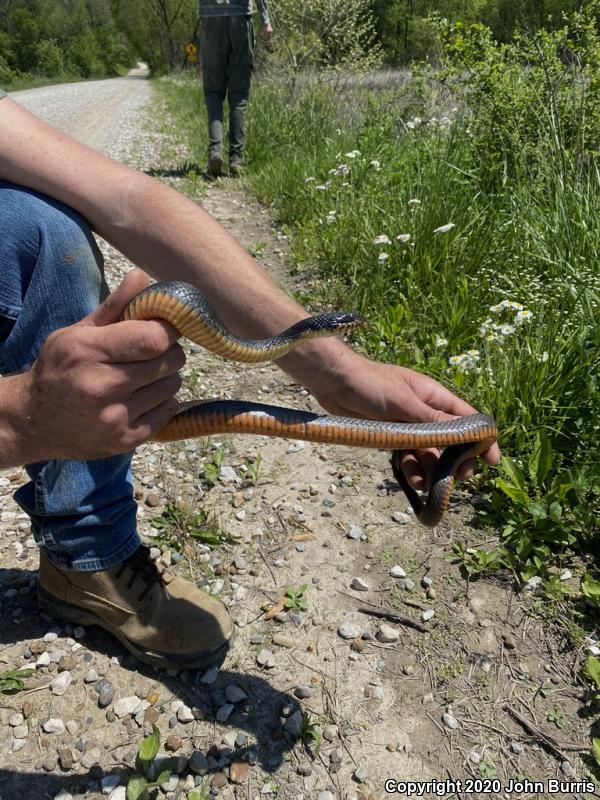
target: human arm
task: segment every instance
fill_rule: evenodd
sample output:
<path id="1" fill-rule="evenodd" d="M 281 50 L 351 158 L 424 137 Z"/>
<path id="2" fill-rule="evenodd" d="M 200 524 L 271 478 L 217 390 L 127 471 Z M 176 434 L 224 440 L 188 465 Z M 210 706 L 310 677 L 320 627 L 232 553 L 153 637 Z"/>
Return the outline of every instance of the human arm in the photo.
<path id="1" fill-rule="evenodd" d="M 134 263 L 158 279 L 185 280 L 197 285 L 217 311 L 223 323 L 241 336 L 270 336 L 306 317 L 308 313 L 280 290 L 237 241 L 225 229 L 190 199 L 152 178 L 109 159 L 50 127 L 6 97 L 0 103 L 0 179 L 8 180 L 52 196 L 80 212 L 94 229 Z M 431 397 L 429 379 L 399 367 L 375 364 L 358 355 L 337 339 L 320 339 L 305 345 L 279 362 L 280 366 L 309 389 L 327 410 L 370 418 L 428 421 L 439 418 L 440 412 L 450 415 L 470 412 L 457 409 L 471 408 L 442 388 L 439 397 Z M 497 450 L 491 449 L 485 457 L 491 464 L 497 460 Z"/>
<path id="2" fill-rule="evenodd" d="M 257 0 L 257 9 L 260 17 L 263 37 L 268 40 L 271 36 L 273 31 L 270 21 L 268 7 L 268 0 Z"/>

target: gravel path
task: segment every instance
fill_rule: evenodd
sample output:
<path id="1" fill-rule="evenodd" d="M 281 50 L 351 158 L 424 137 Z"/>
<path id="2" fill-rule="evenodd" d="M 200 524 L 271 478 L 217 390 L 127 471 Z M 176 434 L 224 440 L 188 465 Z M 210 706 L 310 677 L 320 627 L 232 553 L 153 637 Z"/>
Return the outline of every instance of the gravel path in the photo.
<path id="1" fill-rule="evenodd" d="M 3 697 L 0 706 L 0 800 L 17 796 L 125 799 L 125 782 L 143 735 L 153 723 L 161 729 L 162 753 L 177 755 L 176 773 L 160 795 L 184 800 L 195 785 L 220 798 L 311 800 L 375 800 L 384 796 L 385 778 L 420 780 L 486 776 L 575 779 L 586 773 L 569 744 L 586 744 L 587 726 L 577 715 L 580 703 L 571 678 L 580 658 L 554 631 L 526 613 L 534 593 L 517 600 L 510 583 L 482 581 L 466 586 L 458 567 L 447 563 L 453 540 L 479 541 L 467 526 L 473 514 L 466 495 L 454 508 L 443 527 L 432 533 L 415 524 L 402 494 L 392 484 L 387 454 L 253 437 L 222 437 L 220 442 L 197 441 L 140 447 L 133 462 L 141 532 L 159 558 L 227 602 L 238 626 L 234 649 L 221 671 L 162 673 L 141 666 L 101 631 L 76 629 L 39 616 L 35 602 L 37 554 L 27 520 L 12 501 L 12 492 L 25 478 L 22 469 L 0 473 L 0 670 L 34 667 L 24 692 Z M 165 110 L 152 100 L 149 84 L 137 78 L 44 88 L 14 95 L 19 102 L 110 155 L 143 168 L 176 174 L 187 153 L 170 135 L 144 123 L 147 108 L 160 117 Z M 271 365 L 250 367 L 223 362 L 187 343 L 184 396 L 262 398 L 274 403 L 316 409 L 315 400 Z M 284 286 L 297 288 L 285 271 L 286 240 L 264 209 L 251 202 L 237 183 L 224 180 L 208 186 L 198 201 L 230 228 L 245 246 L 260 251 L 261 264 Z M 422 623 L 424 631 L 361 614 L 358 608 L 369 604 L 391 608 Z M 304 584 L 306 602 L 265 619 L 262 608 Z M 204 545 L 199 509 L 228 536 L 216 550 Z M 128 267 L 127 261 L 103 243 L 109 281 L 114 287 Z M 559 743 L 554 751 L 516 722 L 507 705 Z M 560 713 L 567 726 L 559 729 L 547 712 Z M 551 796 L 584 797 L 572 789 Z M 216 482 L 205 479 L 216 463 Z"/>

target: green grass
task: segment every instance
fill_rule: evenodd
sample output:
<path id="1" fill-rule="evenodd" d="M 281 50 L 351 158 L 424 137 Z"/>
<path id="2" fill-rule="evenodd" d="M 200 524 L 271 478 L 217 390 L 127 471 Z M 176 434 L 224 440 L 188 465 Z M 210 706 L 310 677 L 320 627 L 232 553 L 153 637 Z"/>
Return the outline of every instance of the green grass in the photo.
<path id="1" fill-rule="evenodd" d="M 518 464 L 531 462 L 541 437 L 549 442 L 554 457 L 539 486 L 532 467 L 527 501 L 512 520 L 506 538 L 518 562 L 513 543 L 526 534 L 538 547 L 535 569 L 543 571 L 552 554 L 565 553 L 565 543 L 576 537 L 583 549 L 594 547 L 597 521 L 600 412 L 598 384 L 599 346 L 598 303 L 600 235 L 600 175 L 589 155 L 586 169 L 574 156 L 552 158 L 551 137 L 535 143 L 536 171 L 516 169 L 518 152 L 510 163 L 514 174 L 497 182 L 500 154 L 492 153 L 496 140 L 474 132 L 468 111 L 448 108 L 431 117 L 436 98 L 423 92 L 423 81 L 388 91 L 371 92 L 352 86 L 336 90 L 310 81 L 292 94 L 285 83 L 256 83 L 251 100 L 248 124 L 248 185 L 260 200 L 274 207 L 281 223 L 291 231 L 295 268 L 313 277 L 312 304 L 355 308 L 372 322 L 360 342 L 370 356 L 410 366 L 433 376 L 499 421 L 502 450 Z M 201 159 L 207 140 L 199 84 L 179 79 L 159 83 L 183 135 Z M 553 480 L 568 472 L 560 508 L 539 527 L 540 506 Z M 513 497 L 497 491 L 490 520 L 504 525 Z M 414 114 L 423 101 L 422 120 Z M 562 535 L 572 527 L 577 537 Z M 531 548 L 521 560 L 531 562 Z"/>

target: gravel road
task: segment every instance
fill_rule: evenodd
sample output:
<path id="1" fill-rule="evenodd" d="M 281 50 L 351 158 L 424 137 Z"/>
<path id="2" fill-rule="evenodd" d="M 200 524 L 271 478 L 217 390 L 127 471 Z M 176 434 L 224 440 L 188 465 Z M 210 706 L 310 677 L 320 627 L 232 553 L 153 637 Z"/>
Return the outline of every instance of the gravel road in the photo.
<path id="1" fill-rule="evenodd" d="M 131 140 L 131 123 L 150 101 L 151 89 L 146 77 L 148 71 L 141 66 L 125 77 L 98 81 L 60 84 L 11 93 L 11 98 L 44 120 L 77 139 L 104 153 L 117 156 L 122 150 L 125 143 Z"/>

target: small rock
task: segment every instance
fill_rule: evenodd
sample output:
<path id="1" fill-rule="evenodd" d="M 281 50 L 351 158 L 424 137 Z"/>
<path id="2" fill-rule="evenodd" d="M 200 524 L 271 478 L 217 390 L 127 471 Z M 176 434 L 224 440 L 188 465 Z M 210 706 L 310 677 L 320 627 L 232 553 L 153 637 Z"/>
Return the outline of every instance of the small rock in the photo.
<path id="1" fill-rule="evenodd" d="M 303 726 L 303 712 L 299 710 L 289 716 L 284 725 L 284 732 L 293 739 L 299 738 L 302 732 Z"/>
<path id="2" fill-rule="evenodd" d="M 295 640 L 290 637 L 280 633 L 275 633 L 273 637 L 273 642 L 276 646 L 292 649 L 295 645 Z"/>
<path id="3" fill-rule="evenodd" d="M 61 789 L 59 793 L 55 795 L 53 800 L 73 800 L 73 795 L 65 789 Z"/>
<path id="4" fill-rule="evenodd" d="M 181 748 L 183 741 L 181 737 L 175 734 L 170 734 L 167 738 L 165 745 L 165 749 L 171 752 L 175 752 Z"/>
<path id="5" fill-rule="evenodd" d="M 113 790 L 108 799 L 109 800 L 126 800 L 126 786 L 119 786 Z"/>
<path id="6" fill-rule="evenodd" d="M 94 668 L 90 668 L 84 675 L 84 683 L 95 683 L 99 677 L 97 672 Z"/>
<path id="7" fill-rule="evenodd" d="M 216 682 L 219 673 L 219 669 L 217 666 L 213 666 L 204 672 L 200 678 L 200 682 L 207 685 L 211 685 Z"/>
<path id="8" fill-rule="evenodd" d="M 117 718 L 122 718 L 130 714 L 133 714 L 140 704 L 141 702 L 139 698 L 135 695 L 121 698 L 114 703 L 113 709 Z"/>
<path id="9" fill-rule="evenodd" d="M 392 519 L 399 524 L 406 524 L 411 521 L 410 516 L 400 511 L 395 511 L 392 515 Z"/>
<path id="10" fill-rule="evenodd" d="M 219 480 L 223 482 L 235 482 L 237 479 L 237 475 L 235 471 L 232 467 L 228 466 L 221 466 L 219 474 Z"/>
<path id="11" fill-rule="evenodd" d="M 102 777 L 100 782 L 101 784 L 101 790 L 103 794 L 113 796 L 111 794 L 120 783 L 121 777 L 117 774 L 109 774 Z"/>
<path id="12" fill-rule="evenodd" d="M 205 756 L 200 750 L 194 750 L 189 761 L 189 767 L 191 771 L 198 775 L 203 776 L 207 774 L 208 770 L 208 764 Z"/>
<path id="13" fill-rule="evenodd" d="M 457 728 L 459 724 L 456 718 L 449 712 L 445 712 L 442 716 L 442 720 L 445 727 L 452 730 Z"/>
<path id="14" fill-rule="evenodd" d="M 533 576 L 525 583 L 523 587 L 523 591 L 530 591 L 534 590 L 541 585 L 543 579 L 539 576 Z"/>
<path id="15" fill-rule="evenodd" d="M 296 770 L 297 774 L 301 776 L 307 777 L 311 775 L 312 773 L 312 768 L 307 764 L 302 764 L 304 765 L 299 765 Z"/>
<path id="16" fill-rule="evenodd" d="M 187 705 L 183 704 L 178 710 L 177 713 L 177 719 L 182 723 L 187 723 L 193 721 L 195 718 L 193 712 Z"/>
<path id="17" fill-rule="evenodd" d="M 423 622 L 427 622 L 434 618 L 436 612 L 432 609 L 428 609 L 424 611 L 423 611 L 421 615 L 421 618 Z"/>
<path id="18" fill-rule="evenodd" d="M 227 722 L 227 721 L 235 709 L 235 706 L 231 703 L 227 703 L 220 707 L 217 711 L 215 716 L 217 721 L 223 723 Z"/>
<path id="19" fill-rule="evenodd" d="M 516 643 L 514 638 L 511 633 L 506 633 L 502 635 L 502 639 L 505 648 L 511 650 L 516 648 Z"/>
<path id="20" fill-rule="evenodd" d="M 388 625 L 382 624 L 379 628 L 377 632 L 377 638 L 380 642 L 385 643 L 392 643 L 397 641 L 400 637 L 400 632 Z"/>
<path id="21" fill-rule="evenodd" d="M 356 639 L 360 637 L 362 632 L 362 628 L 358 625 L 350 622 L 346 622 L 339 626 L 338 630 L 338 634 L 341 638 L 346 639 Z"/>
<path id="22" fill-rule="evenodd" d="M 510 749 L 513 753 L 518 755 L 523 753 L 524 751 L 524 746 L 519 742 L 513 741 L 510 746 Z"/>
<path id="23" fill-rule="evenodd" d="M 51 689 L 52 693 L 58 696 L 63 696 L 71 684 L 72 680 L 71 675 L 69 671 L 63 671 L 54 679 L 51 685 Z"/>
<path id="24" fill-rule="evenodd" d="M 21 724 L 13 728 L 12 733 L 15 739 L 24 739 L 28 736 L 29 732 L 29 727 L 25 724 Z"/>
<path id="25" fill-rule="evenodd" d="M 243 784 L 247 782 L 250 770 L 250 765 L 245 762 L 234 761 L 231 765 L 229 776 L 232 783 L 237 784 Z"/>
<path id="26" fill-rule="evenodd" d="M 359 764 L 356 768 L 352 776 L 355 781 L 362 784 L 367 781 L 367 776 L 366 769 L 363 765 Z"/>
<path id="27" fill-rule="evenodd" d="M 406 572 L 402 567 L 398 565 L 394 565 L 390 570 L 390 575 L 395 578 L 406 578 Z"/>
<path id="28" fill-rule="evenodd" d="M 564 760 L 561 764 L 561 770 L 566 778 L 571 778 L 575 775 L 575 771 L 572 765 L 568 760 Z"/>
<path id="29" fill-rule="evenodd" d="M 58 750 L 58 757 L 60 765 L 63 770 L 68 771 L 72 769 L 74 763 L 73 754 L 70 748 L 62 748 Z"/>
<path id="30" fill-rule="evenodd" d="M 66 722 L 66 727 L 67 731 L 71 736 L 75 735 L 78 729 L 78 723 L 74 720 L 70 720 Z"/>
<path id="31" fill-rule="evenodd" d="M 27 743 L 25 739 L 17 739 L 13 738 L 11 744 L 11 752 L 17 752 L 21 749 L 25 747 Z"/>
<path id="32" fill-rule="evenodd" d="M 275 658 L 274 654 L 270 651 L 266 649 L 262 649 L 258 654 L 256 660 L 259 666 L 269 669 L 275 667 Z"/>
<path id="33" fill-rule="evenodd" d="M 356 576 L 352 581 L 350 588 L 356 591 L 365 592 L 369 591 L 369 585 L 362 579 Z"/>
<path id="34" fill-rule="evenodd" d="M 323 738 L 330 743 L 336 741 L 338 734 L 337 727 L 332 725 L 328 725 L 324 727 L 322 734 Z"/>
<path id="35" fill-rule="evenodd" d="M 114 688 L 112 684 L 109 680 L 102 678 L 95 686 L 95 688 L 98 693 L 98 705 L 101 709 L 107 707 L 112 701 L 114 697 Z"/>
<path id="36" fill-rule="evenodd" d="M 19 712 L 19 713 L 12 714 L 9 718 L 8 723 L 10 727 L 16 727 L 22 725 L 25 719 L 23 714 Z"/>
<path id="37" fill-rule="evenodd" d="M 359 526 L 351 525 L 347 533 L 347 537 L 354 540 L 360 540 L 364 534 L 362 530 Z"/>
<path id="38" fill-rule="evenodd" d="M 229 684 L 225 689 L 225 696 L 229 703 L 237 703 L 245 700 L 249 697 L 246 692 L 238 686 L 233 684 Z"/>
<path id="39" fill-rule="evenodd" d="M 211 780 L 211 787 L 218 789 L 225 787 L 227 784 L 227 778 L 225 774 L 221 772 L 217 772 L 219 773 L 214 774 Z"/>
<path id="40" fill-rule="evenodd" d="M 300 699 L 309 699 L 312 695 L 312 689 L 307 686 L 298 686 L 294 691 L 295 696 Z"/>
<path id="41" fill-rule="evenodd" d="M 48 733 L 60 735 L 64 734 L 65 730 L 65 726 L 61 718 L 50 718 L 45 722 L 43 723 L 42 727 L 45 732 Z"/>

